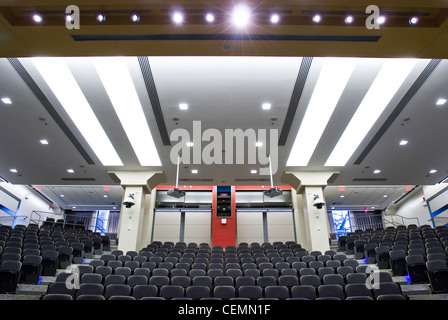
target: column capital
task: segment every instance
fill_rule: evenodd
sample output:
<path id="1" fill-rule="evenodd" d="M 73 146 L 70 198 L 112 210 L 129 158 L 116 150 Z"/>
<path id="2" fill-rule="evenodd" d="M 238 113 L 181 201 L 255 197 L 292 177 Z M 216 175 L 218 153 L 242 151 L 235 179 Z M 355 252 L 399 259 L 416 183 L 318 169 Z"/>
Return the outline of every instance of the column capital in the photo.
<path id="1" fill-rule="evenodd" d="M 282 177 L 282 181 L 288 184 L 296 190 L 297 190 L 297 193 L 302 193 L 305 186 L 317 186 L 324 187 L 330 182 L 334 181 L 340 173 L 339 171 L 286 171 Z"/>
<path id="2" fill-rule="evenodd" d="M 145 192 L 150 193 L 152 189 L 161 183 L 166 182 L 166 177 L 163 171 L 136 171 L 108 171 L 108 173 L 112 178 L 115 181 L 119 182 L 122 186 L 141 186 L 144 188 Z"/>

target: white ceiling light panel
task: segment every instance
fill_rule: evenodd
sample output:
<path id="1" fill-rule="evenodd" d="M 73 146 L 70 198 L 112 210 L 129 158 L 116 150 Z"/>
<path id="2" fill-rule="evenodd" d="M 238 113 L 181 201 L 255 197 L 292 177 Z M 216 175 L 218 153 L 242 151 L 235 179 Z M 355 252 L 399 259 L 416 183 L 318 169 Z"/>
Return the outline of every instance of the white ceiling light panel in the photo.
<path id="1" fill-rule="evenodd" d="M 44 79 L 74 123 L 104 166 L 124 166 L 112 144 L 98 120 L 96 116 L 63 58 L 40 58 L 32 58 L 32 62 Z"/>
<path id="2" fill-rule="evenodd" d="M 358 59 L 352 58 L 319 58 L 323 61 L 323 66 L 316 84 L 294 143 L 286 165 L 289 166 L 307 166 L 318 143 L 337 104 L 355 67 Z"/>
<path id="3" fill-rule="evenodd" d="M 343 133 L 326 162 L 324 166 L 345 166 L 362 141 L 380 116 L 399 89 L 418 61 L 417 59 L 387 59 L 384 63 L 381 69 Z"/>
<path id="4" fill-rule="evenodd" d="M 114 108 L 138 159 L 142 166 L 161 166 L 161 162 L 140 101 L 127 65 L 127 57 L 94 57 L 92 61 Z"/>

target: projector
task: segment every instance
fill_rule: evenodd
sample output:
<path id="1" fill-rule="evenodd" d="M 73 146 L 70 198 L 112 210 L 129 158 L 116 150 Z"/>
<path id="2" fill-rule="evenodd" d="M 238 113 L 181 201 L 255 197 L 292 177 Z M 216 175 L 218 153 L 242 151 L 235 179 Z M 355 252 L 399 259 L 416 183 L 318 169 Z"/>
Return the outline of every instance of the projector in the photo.
<path id="1" fill-rule="evenodd" d="M 282 195 L 282 191 L 278 188 L 272 188 L 268 190 L 266 190 L 264 191 L 264 195 L 271 198 Z"/>
<path id="2" fill-rule="evenodd" d="M 180 198 L 185 196 L 185 191 L 181 190 L 178 189 L 178 188 L 175 188 L 168 190 L 167 195 L 177 198 Z"/>

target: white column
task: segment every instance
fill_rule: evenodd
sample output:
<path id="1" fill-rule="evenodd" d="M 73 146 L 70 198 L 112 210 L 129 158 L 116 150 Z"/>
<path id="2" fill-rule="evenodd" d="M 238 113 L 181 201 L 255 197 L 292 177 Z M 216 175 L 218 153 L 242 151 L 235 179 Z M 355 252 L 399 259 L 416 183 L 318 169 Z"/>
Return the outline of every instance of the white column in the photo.
<path id="1" fill-rule="evenodd" d="M 328 221 L 326 207 L 322 207 L 321 209 L 317 209 L 313 204 L 314 200 L 314 195 L 318 195 L 324 201 L 323 191 L 322 187 L 305 187 L 302 194 L 303 202 L 305 228 L 307 244 L 306 249 L 309 251 L 321 251 L 322 253 L 330 249 L 329 242 L 329 233 L 327 219 Z"/>
<path id="2" fill-rule="evenodd" d="M 310 172 L 287 172 L 283 175 L 282 180 L 292 186 L 297 192 L 296 205 L 295 211 L 296 217 L 295 222 L 298 242 L 308 251 L 320 251 L 323 253 L 330 248 L 329 238 L 330 240 L 329 226 L 326 205 L 319 209 L 313 205 L 315 195 L 318 195 L 321 200 L 325 201 L 323 193 L 323 189 L 329 181 L 333 180 L 340 173 L 335 171 L 328 171 Z"/>
<path id="3" fill-rule="evenodd" d="M 128 251 L 139 251 L 142 247 L 148 244 L 144 242 L 148 239 L 148 233 L 150 234 L 151 230 L 145 230 L 150 226 L 147 220 L 152 213 L 148 212 L 151 208 L 147 199 L 152 190 L 160 183 L 166 180 L 163 172 L 157 171 L 110 171 L 109 173 L 117 179 L 125 189 L 124 200 L 132 194 L 134 198 L 135 204 L 129 208 L 122 204 L 119 223 L 118 237 L 118 249 L 123 250 L 124 253 Z"/>

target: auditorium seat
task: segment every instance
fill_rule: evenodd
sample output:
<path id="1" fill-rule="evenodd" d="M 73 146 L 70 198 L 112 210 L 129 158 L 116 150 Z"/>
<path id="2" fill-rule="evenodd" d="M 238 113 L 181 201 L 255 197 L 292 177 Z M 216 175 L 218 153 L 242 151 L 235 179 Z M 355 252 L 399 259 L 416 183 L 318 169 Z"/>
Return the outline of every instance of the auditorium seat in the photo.
<path id="1" fill-rule="evenodd" d="M 263 291 L 261 287 L 254 285 L 251 285 L 247 286 L 243 286 L 239 287 L 238 292 L 238 297 L 243 298 L 247 298 L 251 300 L 258 300 L 258 299 L 263 297 Z"/>
<path id="2" fill-rule="evenodd" d="M 211 296 L 211 289 L 207 286 L 194 286 L 192 285 L 187 288 L 185 293 L 185 297 L 190 298 L 194 300 L 199 300 L 202 298 L 206 298 Z"/>
<path id="3" fill-rule="evenodd" d="M 426 282 L 428 281 L 427 270 L 426 263 L 424 257 L 420 255 L 409 255 L 405 257 L 406 263 L 406 268 L 410 283 L 414 284 Z"/>
<path id="4" fill-rule="evenodd" d="M 107 300 L 113 296 L 130 296 L 131 292 L 131 289 L 129 285 L 125 284 L 111 283 L 112 284 L 105 285 L 104 288 L 105 288 L 104 293 L 104 298 Z"/>
<path id="5" fill-rule="evenodd" d="M 290 294 L 289 289 L 285 286 L 279 285 L 277 286 L 267 286 L 264 290 L 264 297 L 267 298 L 274 298 L 280 300 L 285 300 L 288 298 L 290 298 Z"/>
<path id="6" fill-rule="evenodd" d="M 185 291 L 184 287 L 178 285 L 174 285 L 173 284 L 169 285 L 165 285 L 160 288 L 160 291 L 159 296 L 164 298 L 168 300 L 175 299 L 173 298 L 185 297 Z"/>
<path id="7" fill-rule="evenodd" d="M 394 275 L 397 276 L 403 276 L 407 274 L 405 256 L 406 258 L 406 252 L 403 250 L 391 250 L 389 253 L 389 258 L 390 266 Z"/>
<path id="8" fill-rule="evenodd" d="M 341 285 L 335 284 L 323 284 L 318 287 L 318 297 L 321 298 L 334 297 L 339 299 L 344 301 L 345 297 L 344 289 Z"/>
<path id="9" fill-rule="evenodd" d="M 5 293 L 15 293 L 20 279 L 20 275 L 22 264 L 20 261 L 6 260 L 1 262 L 0 267 L 0 292 Z"/>
<path id="10" fill-rule="evenodd" d="M 140 300 L 143 298 L 148 297 L 157 297 L 158 292 L 158 288 L 154 285 L 148 284 L 146 285 L 138 285 L 133 288 L 132 292 L 132 296 L 138 300 Z"/>
<path id="11" fill-rule="evenodd" d="M 448 291 L 448 269 L 447 262 L 443 260 L 431 260 L 426 262 L 427 271 L 428 277 L 430 284 L 431 289 L 433 293 L 440 293 Z"/>
<path id="12" fill-rule="evenodd" d="M 42 270 L 42 257 L 38 255 L 27 255 L 23 257 L 22 264 L 20 272 L 20 282 L 24 283 L 33 284 L 37 284 L 40 278 Z"/>
<path id="13" fill-rule="evenodd" d="M 228 300 L 235 297 L 236 291 L 234 286 L 226 285 L 219 285 L 214 287 L 213 294 L 214 297 L 219 298 L 223 300 Z"/>
<path id="14" fill-rule="evenodd" d="M 317 297 L 316 289 L 314 286 L 310 285 L 300 284 L 302 285 L 295 286 L 291 288 L 291 298 L 300 298 L 310 300 L 315 300 Z"/>

